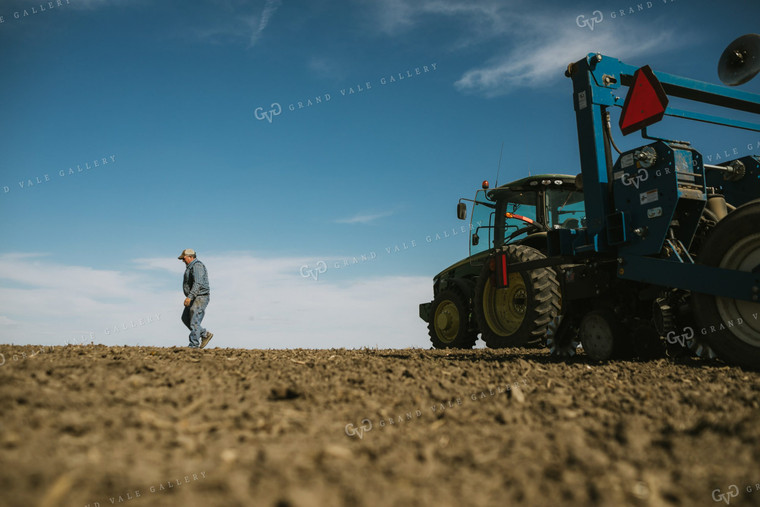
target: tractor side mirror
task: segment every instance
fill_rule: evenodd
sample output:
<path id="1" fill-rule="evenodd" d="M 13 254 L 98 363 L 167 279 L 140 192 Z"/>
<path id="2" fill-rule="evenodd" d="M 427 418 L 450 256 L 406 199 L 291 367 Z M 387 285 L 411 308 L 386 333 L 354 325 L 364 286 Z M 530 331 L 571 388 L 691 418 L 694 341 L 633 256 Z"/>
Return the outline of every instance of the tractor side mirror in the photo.
<path id="1" fill-rule="evenodd" d="M 472 236 L 472 244 L 473 246 L 477 246 L 479 243 L 479 237 L 476 231 Z"/>
<path id="2" fill-rule="evenodd" d="M 466 204 L 463 202 L 459 202 L 457 205 L 457 215 L 458 219 L 463 220 L 467 219 L 466 218 L 467 214 Z"/>

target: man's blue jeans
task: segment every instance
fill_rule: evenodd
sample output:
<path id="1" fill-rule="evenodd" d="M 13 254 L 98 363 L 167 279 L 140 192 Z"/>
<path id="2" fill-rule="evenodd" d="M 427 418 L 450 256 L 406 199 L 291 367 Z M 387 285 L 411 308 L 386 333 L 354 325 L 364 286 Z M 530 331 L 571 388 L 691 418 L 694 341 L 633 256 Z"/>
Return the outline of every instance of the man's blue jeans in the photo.
<path id="1" fill-rule="evenodd" d="M 195 348 L 200 347 L 200 338 L 206 334 L 206 329 L 200 325 L 205 314 L 205 310 L 209 302 L 209 295 L 204 296 L 199 296 L 194 299 L 189 307 L 185 307 L 182 316 L 182 321 L 190 331 L 189 338 L 189 346 Z"/>

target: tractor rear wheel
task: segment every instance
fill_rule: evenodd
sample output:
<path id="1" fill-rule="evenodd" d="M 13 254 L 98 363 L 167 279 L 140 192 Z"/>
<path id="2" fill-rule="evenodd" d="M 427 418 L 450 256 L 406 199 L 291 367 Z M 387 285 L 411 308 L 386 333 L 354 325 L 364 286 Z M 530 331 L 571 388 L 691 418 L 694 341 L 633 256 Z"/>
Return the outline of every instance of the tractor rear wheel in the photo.
<path id="1" fill-rule="evenodd" d="M 471 349 L 475 344 L 477 339 L 477 330 L 472 329 L 470 325 L 470 317 L 471 311 L 466 297 L 456 290 L 449 289 L 440 292 L 434 299 L 431 309 L 428 327 L 431 342 L 436 349 L 453 348 Z"/>
<path id="2" fill-rule="evenodd" d="M 721 297 L 693 292 L 691 299 L 691 305 L 695 320 L 699 328 L 696 332 L 701 334 L 719 357 L 727 362 L 754 369 L 760 368 L 760 303 Z M 749 272 L 760 276 L 760 199 L 745 204 L 730 213 L 716 225 L 706 239 L 697 259 L 700 264 Z"/>
<path id="3" fill-rule="evenodd" d="M 507 266 L 517 263 L 538 260 L 546 258 L 539 250 L 523 245 L 506 245 L 486 262 L 482 269 L 475 288 L 474 311 L 482 337 L 488 347 L 497 348 L 519 346 L 542 341 L 545 337 L 548 324 L 559 314 L 560 304 L 560 287 L 555 270 L 549 268 L 539 268 L 528 271 L 508 271 L 508 286 L 504 288 L 496 288 L 496 260 L 499 255 L 506 255 Z"/>

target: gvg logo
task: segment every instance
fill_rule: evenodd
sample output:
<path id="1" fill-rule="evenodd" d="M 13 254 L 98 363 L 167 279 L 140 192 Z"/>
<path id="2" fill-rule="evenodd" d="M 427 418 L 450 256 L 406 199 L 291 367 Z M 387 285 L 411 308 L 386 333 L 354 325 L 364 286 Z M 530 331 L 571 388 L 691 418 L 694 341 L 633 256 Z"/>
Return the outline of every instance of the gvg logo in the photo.
<path id="1" fill-rule="evenodd" d="M 347 257 L 341 259 L 337 259 L 333 261 L 329 261 L 331 265 L 328 265 L 328 261 L 321 260 L 315 263 L 313 267 L 307 264 L 302 265 L 299 270 L 300 274 L 303 278 L 310 278 L 316 281 L 319 279 L 319 276 L 325 273 L 330 269 L 340 270 L 362 263 L 371 261 L 377 258 L 376 252 L 372 251 L 368 254 L 363 254 L 359 256 Z"/>
<path id="2" fill-rule="evenodd" d="M 361 421 L 361 425 L 359 427 L 355 427 L 351 422 L 345 426 L 345 431 L 346 435 L 350 437 L 357 436 L 362 439 L 365 432 L 371 431 L 372 427 L 372 422 L 366 418 Z"/>
<path id="3" fill-rule="evenodd" d="M 282 112 L 282 108 L 279 103 L 274 103 L 270 104 L 270 110 L 265 111 L 263 107 L 257 107 L 254 112 L 254 115 L 257 120 L 262 120 L 266 119 L 270 123 L 272 123 L 275 116 L 279 116 Z"/>
<path id="4" fill-rule="evenodd" d="M 301 276 L 305 278 L 313 278 L 315 281 L 318 280 L 320 274 L 322 274 L 326 272 L 328 268 L 326 262 L 322 261 L 318 261 L 313 268 L 312 268 L 305 264 L 301 266 L 300 271 Z"/>
<path id="5" fill-rule="evenodd" d="M 695 334 L 693 328 L 687 327 L 683 329 L 685 332 L 677 336 L 674 331 L 669 331 L 666 336 L 667 342 L 671 344 L 676 344 L 677 343 L 686 348 L 690 343 L 693 339 Z"/>
<path id="6" fill-rule="evenodd" d="M 725 493 L 722 493 L 720 489 L 716 489 L 712 491 L 712 499 L 716 502 L 724 501 L 727 505 L 730 504 L 731 498 L 734 498 L 738 496 L 740 491 L 737 485 L 732 484 Z M 747 494 L 751 494 L 754 491 L 760 491 L 760 483 L 756 483 L 754 486 L 754 490 L 752 484 L 746 486 L 745 490 Z"/>
<path id="7" fill-rule="evenodd" d="M 581 28 L 588 27 L 593 32 L 596 23 L 601 23 L 604 19 L 602 11 L 596 10 L 592 12 L 592 17 L 587 18 L 582 14 L 576 17 L 576 22 L 577 26 Z"/>
<path id="8" fill-rule="evenodd" d="M 642 168 L 638 170 L 635 176 L 631 176 L 628 172 L 622 174 L 621 181 L 623 185 L 628 186 L 633 185 L 638 190 L 640 183 L 648 179 L 648 172 Z"/>
<path id="9" fill-rule="evenodd" d="M 726 493 L 721 493 L 720 489 L 713 490 L 712 495 L 712 499 L 716 502 L 724 501 L 726 504 L 730 504 L 731 498 L 737 497 L 739 493 L 739 488 L 735 485 L 731 485 Z"/>

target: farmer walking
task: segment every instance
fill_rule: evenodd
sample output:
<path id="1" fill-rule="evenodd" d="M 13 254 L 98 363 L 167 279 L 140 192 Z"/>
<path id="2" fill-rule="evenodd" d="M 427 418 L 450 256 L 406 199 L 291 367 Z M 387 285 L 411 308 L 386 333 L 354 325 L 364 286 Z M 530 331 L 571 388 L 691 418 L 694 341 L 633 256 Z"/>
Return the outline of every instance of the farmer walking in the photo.
<path id="1" fill-rule="evenodd" d="M 210 292 L 207 271 L 205 265 L 196 258 L 196 252 L 192 249 L 185 249 L 178 258 L 183 261 L 186 265 L 183 281 L 183 290 L 186 297 L 184 303 L 185 307 L 182 316 L 182 321 L 190 331 L 189 348 L 204 348 L 213 336 L 213 333 L 207 331 L 201 325 L 210 297 Z"/>

